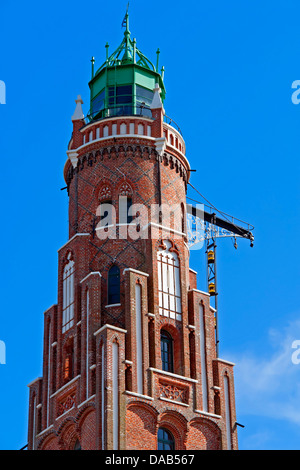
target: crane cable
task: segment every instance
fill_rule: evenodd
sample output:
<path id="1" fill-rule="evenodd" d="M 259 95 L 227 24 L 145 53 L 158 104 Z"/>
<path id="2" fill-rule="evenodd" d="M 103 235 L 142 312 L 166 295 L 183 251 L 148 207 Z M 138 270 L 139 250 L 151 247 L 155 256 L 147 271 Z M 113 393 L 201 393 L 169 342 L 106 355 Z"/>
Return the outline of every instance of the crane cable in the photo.
<path id="1" fill-rule="evenodd" d="M 217 212 L 236 228 L 239 231 L 237 232 L 241 232 L 240 227 L 236 226 L 233 221 L 229 221 L 231 220 L 227 218 L 225 214 L 220 211 L 209 201 L 189 182 L 188 183 L 211 207 L 217 211 L 215 212 Z M 197 202 L 196 200 L 195 202 Z"/>

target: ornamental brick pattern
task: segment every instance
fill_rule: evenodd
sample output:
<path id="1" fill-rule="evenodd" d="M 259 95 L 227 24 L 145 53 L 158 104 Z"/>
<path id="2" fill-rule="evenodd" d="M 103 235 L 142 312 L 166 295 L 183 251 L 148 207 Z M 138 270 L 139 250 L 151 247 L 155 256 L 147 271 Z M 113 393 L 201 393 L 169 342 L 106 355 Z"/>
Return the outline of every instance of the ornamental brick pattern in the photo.
<path id="1" fill-rule="evenodd" d="M 158 429 L 163 428 L 172 434 L 176 449 L 198 450 L 211 449 L 237 449 L 233 364 L 216 357 L 214 311 L 210 306 L 208 293 L 197 291 L 197 274 L 189 268 L 189 250 L 187 245 L 185 216 L 186 188 L 189 172 L 183 139 L 172 127 L 164 124 L 162 109 L 152 110 L 152 118 L 134 117 L 108 118 L 86 125 L 84 121 L 74 121 L 72 138 L 69 145 L 70 157 L 66 163 L 64 171 L 69 197 L 69 240 L 58 252 L 58 303 L 44 313 L 43 375 L 30 384 L 28 442 L 28 449 L 99 449 L 156 450 Z M 157 253 L 167 240 L 178 258 L 180 269 L 181 321 L 161 315 L 159 311 L 159 286 Z M 124 235 L 124 226 L 119 223 L 120 196 L 128 196 L 145 211 L 148 223 L 140 223 L 143 235 L 146 231 L 149 237 L 133 239 Z M 74 263 L 74 274 L 70 281 L 74 294 L 74 315 L 72 327 L 63 332 L 62 328 L 64 304 L 67 293 L 63 275 L 65 266 L 70 258 Z M 115 238 L 101 239 L 104 229 L 100 225 L 99 204 L 110 200 L 116 209 L 116 219 L 112 221 L 115 232 Z M 162 371 L 161 334 L 162 329 L 172 336 L 174 365 L 173 372 Z M 108 272 L 113 265 L 118 266 L 120 274 L 120 300 L 115 304 L 109 306 L 108 291 Z M 172 214 L 168 231 L 160 218 L 153 224 L 150 211 L 154 204 L 177 205 L 180 210 Z M 159 152 L 156 142 L 165 137 L 165 148 Z M 204 339 L 201 335 L 199 312 L 203 312 Z M 201 357 L 200 341 L 205 341 L 205 358 Z M 140 301 L 136 298 L 138 285 L 141 293 Z M 117 124 L 116 133 L 112 135 L 112 124 Z M 132 220 L 138 220 L 140 214 L 135 213 Z M 141 124 L 145 132 L 139 135 Z M 134 136 L 128 129 L 134 129 Z"/>

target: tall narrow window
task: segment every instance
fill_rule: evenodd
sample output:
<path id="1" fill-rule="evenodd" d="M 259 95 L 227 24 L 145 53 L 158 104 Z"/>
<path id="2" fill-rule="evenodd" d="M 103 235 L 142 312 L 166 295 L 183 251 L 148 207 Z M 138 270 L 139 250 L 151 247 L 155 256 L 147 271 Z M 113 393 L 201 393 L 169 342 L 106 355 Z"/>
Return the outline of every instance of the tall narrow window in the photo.
<path id="1" fill-rule="evenodd" d="M 110 268 L 108 275 L 108 304 L 110 305 L 120 303 L 120 272 L 119 267 L 115 265 Z"/>
<path id="2" fill-rule="evenodd" d="M 132 216 L 130 213 L 130 209 L 132 205 L 132 198 L 130 197 L 124 196 L 120 196 L 119 199 L 119 223 L 122 224 L 128 224 L 132 222 Z"/>
<path id="3" fill-rule="evenodd" d="M 69 343 L 69 345 L 65 348 L 65 352 L 64 357 L 65 355 L 64 364 L 64 380 L 67 381 L 71 380 L 74 376 L 74 358 L 73 341 Z"/>
<path id="4" fill-rule="evenodd" d="M 161 354 L 162 366 L 162 370 L 169 372 L 173 372 L 174 371 L 173 358 L 173 340 L 171 336 L 167 331 L 163 330 L 161 332 Z"/>
<path id="5" fill-rule="evenodd" d="M 143 352 L 142 347 L 143 349 L 142 342 L 142 298 L 141 285 L 136 284 L 135 288 L 136 302 L 136 360 L 137 382 L 137 393 L 143 394 Z"/>
<path id="6" fill-rule="evenodd" d="M 157 440 L 158 438 L 158 450 L 175 450 L 175 441 L 173 436 L 169 431 L 164 428 L 159 428 L 158 433 Z"/>
<path id="7" fill-rule="evenodd" d="M 226 427 L 227 447 L 228 451 L 232 449 L 231 432 L 231 430 L 230 401 L 229 378 L 225 373 L 224 378 L 224 387 L 225 403 L 225 407 Z"/>
<path id="8" fill-rule="evenodd" d="M 107 227 L 113 224 L 113 208 L 111 199 L 100 203 L 98 215 L 100 215 L 100 221 L 98 227 Z"/>
<path id="9" fill-rule="evenodd" d="M 74 262 L 71 258 L 71 253 L 68 256 L 68 261 L 64 268 L 63 279 L 63 312 L 62 331 L 63 333 L 73 326 L 74 322 Z"/>
<path id="10" fill-rule="evenodd" d="M 89 291 L 87 288 L 86 295 L 86 398 L 90 397 L 89 396 Z"/>
<path id="11" fill-rule="evenodd" d="M 113 450 L 119 450 L 119 345 L 115 341 L 112 345 L 112 397 L 113 401 L 112 405 L 113 415 Z"/>
<path id="12" fill-rule="evenodd" d="M 204 309 L 202 303 L 199 306 L 199 329 L 200 347 L 201 369 L 202 388 L 203 404 L 203 411 L 208 412 L 208 404 L 207 381 L 206 357 L 205 325 L 204 322 Z"/>
<path id="13" fill-rule="evenodd" d="M 131 187 L 126 181 L 120 186 L 119 191 L 119 223 L 123 224 L 127 224 L 131 223 L 132 219 L 132 215 L 129 215 L 130 209 L 132 205 L 132 196 L 133 192 Z"/>
<path id="14" fill-rule="evenodd" d="M 158 264 L 158 277 L 159 299 L 159 313 L 164 316 L 172 318 L 181 321 L 181 298 L 180 275 L 179 259 L 177 253 L 172 247 L 172 242 L 165 240 L 162 247 L 159 250 L 157 254 Z"/>
<path id="15" fill-rule="evenodd" d="M 74 446 L 74 450 L 81 450 L 81 446 L 79 441 L 77 439 Z"/>

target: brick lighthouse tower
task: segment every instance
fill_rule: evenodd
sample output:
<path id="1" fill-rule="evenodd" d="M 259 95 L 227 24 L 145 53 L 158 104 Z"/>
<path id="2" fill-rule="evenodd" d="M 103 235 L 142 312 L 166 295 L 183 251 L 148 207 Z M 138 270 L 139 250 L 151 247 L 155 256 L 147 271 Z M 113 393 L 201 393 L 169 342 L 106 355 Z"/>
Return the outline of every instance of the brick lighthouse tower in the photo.
<path id="1" fill-rule="evenodd" d="M 106 44 L 106 62 L 95 72 L 92 58 L 91 101 L 89 113 L 84 117 L 80 95 L 76 101 L 76 107 L 72 118 L 73 132 L 68 148 L 64 174 L 69 196 L 69 240 L 58 250 L 58 301 L 44 313 L 43 376 L 30 383 L 28 449 L 171 450 L 237 449 L 233 364 L 218 357 L 216 351 L 214 310 L 210 305 L 210 294 L 197 290 L 197 273 L 189 268 L 189 250 L 186 225 L 186 192 L 190 169 L 181 132 L 165 114 L 164 107 L 165 90 L 162 71 L 158 70 L 158 50 L 156 67 L 140 52 L 130 34 L 128 13 L 126 13 L 124 40 L 112 55 Z"/>

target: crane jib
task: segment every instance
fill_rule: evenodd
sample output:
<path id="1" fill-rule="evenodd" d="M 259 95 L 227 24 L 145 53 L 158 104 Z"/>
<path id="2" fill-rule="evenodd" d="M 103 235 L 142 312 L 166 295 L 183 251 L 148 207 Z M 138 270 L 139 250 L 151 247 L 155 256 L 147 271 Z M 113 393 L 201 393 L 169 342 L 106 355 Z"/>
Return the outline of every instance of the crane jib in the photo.
<path id="1" fill-rule="evenodd" d="M 241 237 L 250 239 L 251 240 L 254 238 L 252 232 L 234 223 L 217 216 L 215 213 L 210 213 L 204 210 L 199 209 L 194 206 L 187 204 L 187 211 L 190 215 L 204 219 L 204 222 L 214 225 L 233 233 Z"/>

